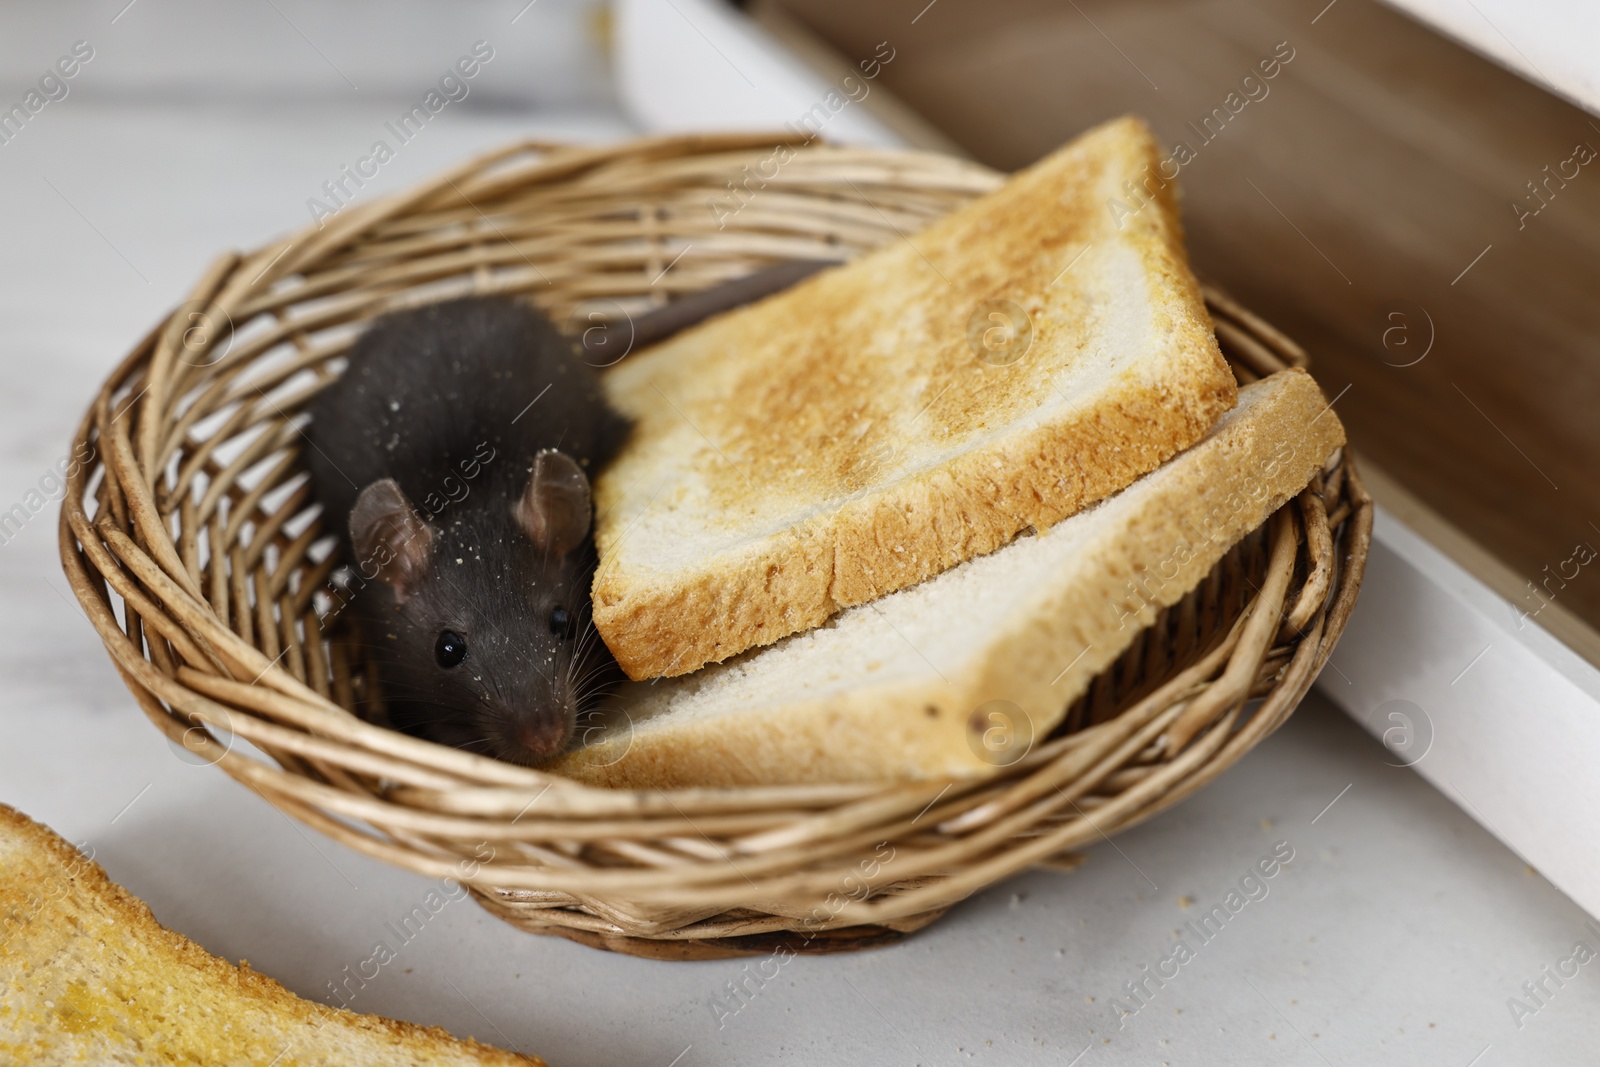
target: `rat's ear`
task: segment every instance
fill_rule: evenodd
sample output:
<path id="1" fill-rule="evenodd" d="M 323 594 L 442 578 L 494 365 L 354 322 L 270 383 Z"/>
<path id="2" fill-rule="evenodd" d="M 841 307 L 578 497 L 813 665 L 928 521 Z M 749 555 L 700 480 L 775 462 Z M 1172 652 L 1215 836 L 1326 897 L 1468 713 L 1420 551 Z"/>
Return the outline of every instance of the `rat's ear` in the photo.
<path id="1" fill-rule="evenodd" d="M 579 545 L 589 533 L 592 516 L 590 487 L 588 479 L 577 463 L 568 455 L 555 449 L 544 449 L 536 455 L 528 486 L 512 510 L 518 524 L 536 545 L 555 555 L 564 555 Z"/>
<path id="2" fill-rule="evenodd" d="M 350 533 L 356 556 L 355 563 L 363 578 L 380 580 L 392 586 L 397 600 L 405 601 L 427 569 L 434 531 L 419 515 L 394 479 L 386 478 L 372 483 L 361 491 L 350 517 Z"/>

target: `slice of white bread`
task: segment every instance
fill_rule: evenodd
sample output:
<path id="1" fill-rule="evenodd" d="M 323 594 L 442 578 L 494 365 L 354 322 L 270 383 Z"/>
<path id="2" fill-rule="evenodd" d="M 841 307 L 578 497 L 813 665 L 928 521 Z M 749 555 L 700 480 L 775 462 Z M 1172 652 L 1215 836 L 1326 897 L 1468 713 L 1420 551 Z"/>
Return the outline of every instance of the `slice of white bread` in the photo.
<path id="1" fill-rule="evenodd" d="M 905 779 L 982 773 L 995 767 L 986 732 L 997 725 L 1040 739 L 1060 722 L 1067 708 L 1157 614 L 1198 584 L 1226 550 L 1305 486 L 1344 439 L 1343 427 L 1308 374 L 1290 369 L 1251 385 L 1205 439 L 1110 499 L 1054 526 L 877 601 L 847 610 L 829 625 L 684 678 L 625 684 L 587 743 L 549 769 L 592 784 L 637 788 Z M 1005 723 L 988 713 L 998 706 L 1026 719 Z"/>
<path id="2" fill-rule="evenodd" d="M 611 400 L 637 422 L 630 443 L 596 481 L 596 535 L 601 560 L 593 586 L 593 621 L 632 678 L 677 675 L 820 624 L 845 606 L 867 602 L 999 547 L 1025 528 L 1045 528 L 1129 484 L 1202 436 L 1237 396 L 1184 253 L 1173 188 L 1158 176 L 1158 151 L 1144 124 L 1130 117 L 1095 128 L 985 196 L 916 233 L 756 304 L 722 315 L 617 365 L 604 379 Z"/>
<path id="3" fill-rule="evenodd" d="M 544 1061 L 454 1038 L 442 1030 L 336 1009 L 299 999 L 268 977 L 216 958 L 186 938 L 159 925 L 145 904 L 106 877 L 103 870 L 49 829 L 0 804 L 0 1063 L 52 1067 L 59 1064 L 254 1065 L 261 1067 L 460 1065 L 539 1067 Z"/>

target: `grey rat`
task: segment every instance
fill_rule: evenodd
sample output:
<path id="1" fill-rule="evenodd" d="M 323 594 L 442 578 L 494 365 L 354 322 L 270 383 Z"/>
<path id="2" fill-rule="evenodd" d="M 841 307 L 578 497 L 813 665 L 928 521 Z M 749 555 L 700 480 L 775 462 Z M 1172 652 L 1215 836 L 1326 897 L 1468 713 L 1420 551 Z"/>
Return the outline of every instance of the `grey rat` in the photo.
<path id="1" fill-rule="evenodd" d="M 524 765 L 540 764 L 573 744 L 579 721 L 621 674 L 590 620 L 590 585 L 595 564 L 590 481 L 623 445 L 630 425 L 605 401 L 596 368 L 717 312 L 763 297 L 827 264 L 795 260 L 678 301 L 648 315 L 586 330 L 580 338 L 565 336 L 529 304 L 509 297 L 467 297 L 388 314 L 376 320 L 352 347 L 346 372 L 311 401 L 304 454 L 327 527 L 339 532 L 353 574 L 339 597 L 356 617 L 378 671 L 391 725 L 417 736 Z"/>

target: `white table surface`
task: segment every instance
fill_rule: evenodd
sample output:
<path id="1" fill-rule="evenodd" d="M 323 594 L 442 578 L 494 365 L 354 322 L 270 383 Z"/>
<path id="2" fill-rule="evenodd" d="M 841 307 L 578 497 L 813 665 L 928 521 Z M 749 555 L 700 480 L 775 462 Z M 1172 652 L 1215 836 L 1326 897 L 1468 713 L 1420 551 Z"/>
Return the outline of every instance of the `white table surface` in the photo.
<path id="1" fill-rule="evenodd" d="M 907 943 L 866 954 L 796 960 L 720 1029 L 711 1005 L 742 961 L 672 964 L 630 959 L 515 931 L 464 900 L 446 907 L 351 1005 L 536 1053 L 558 1065 L 869 1062 L 883 1064 L 1536 1064 L 1591 1063 L 1600 1025 L 1600 963 L 1587 965 L 1518 1026 L 1506 1002 L 1581 941 L 1600 951 L 1600 933 L 1574 905 L 1320 697 L 1313 696 L 1290 723 L 1217 783 L 1174 810 L 1090 852 L 1076 873 L 1033 872 L 980 895 Z M 112 365 L 222 248 L 251 246 L 303 221 L 305 197 L 363 148 L 399 99 L 357 95 L 339 103 L 87 92 L 47 109 L 16 143 L 0 149 L 0 373 L 0 511 L 17 502 L 64 450 L 75 421 Z M 53 507 L 0 549 L 0 798 L 90 847 L 109 874 L 148 902 L 159 919 L 227 959 L 244 959 L 301 995 L 330 1002 L 327 983 L 370 954 L 385 925 L 421 902 L 430 882 L 357 855 L 292 822 L 214 768 L 193 766 L 175 753 L 136 708 L 71 599 L 57 563 Z M 382 172 L 384 188 L 411 182 L 473 150 L 523 135 L 596 139 L 626 136 L 629 124 L 603 103 L 560 110 L 465 108 L 447 114 Z M 1174 945 L 1173 937 L 1281 840 L 1296 857 L 1228 927 L 1120 1030 L 1110 1002 Z"/>

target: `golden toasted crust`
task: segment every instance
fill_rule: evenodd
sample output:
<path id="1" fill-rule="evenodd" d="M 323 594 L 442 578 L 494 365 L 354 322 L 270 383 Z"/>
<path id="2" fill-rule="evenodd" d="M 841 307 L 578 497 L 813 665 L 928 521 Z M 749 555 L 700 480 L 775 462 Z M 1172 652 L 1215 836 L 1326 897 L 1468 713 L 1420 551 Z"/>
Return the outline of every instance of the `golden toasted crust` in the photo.
<path id="1" fill-rule="evenodd" d="M 1119 219 L 1107 201 L 1156 165 L 1159 156 L 1144 124 L 1125 118 L 1092 131 L 975 203 L 901 241 L 745 309 L 721 316 L 619 366 L 607 376 L 607 394 L 637 422 L 631 443 L 596 483 L 600 564 L 593 588 L 594 622 L 631 678 L 677 675 L 821 624 L 843 607 L 863 603 L 997 548 L 1027 527 L 1046 528 L 1133 481 L 1200 437 L 1235 400 L 1236 391 L 1184 255 L 1172 186 L 1159 186 L 1145 208 Z M 994 301 L 1010 301 L 1022 309 L 1032 340 L 1022 359 L 1001 366 L 977 357 L 985 329 L 1006 324 Z"/>
<path id="2" fill-rule="evenodd" d="M 625 686 L 603 736 L 550 768 L 591 784 L 635 789 L 895 779 L 981 774 L 994 769 L 980 741 L 990 722 L 980 711 L 991 701 L 1008 701 L 1024 714 L 1032 737 L 1042 738 L 1059 723 L 1068 705 L 1154 620 L 1156 613 L 1195 587 L 1227 549 L 1305 486 L 1344 439 L 1344 431 L 1309 374 L 1291 369 L 1245 388 L 1239 403 L 1204 440 L 1091 511 L 866 606 L 844 613 L 830 626 L 683 678 Z"/>
<path id="3" fill-rule="evenodd" d="M 300 999 L 245 964 L 235 967 L 158 923 L 144 903 L 107 878 L 102 869 L 49 829 L 0 804 L 0 1062 L 39 1065 L 74 1063 L 195 1064 L 255 1064 L 282 1067 L 433 1064 L 542 1065 L 543 1061 L 455 1038 L 440 1029 L 332 1008 Z"/>

